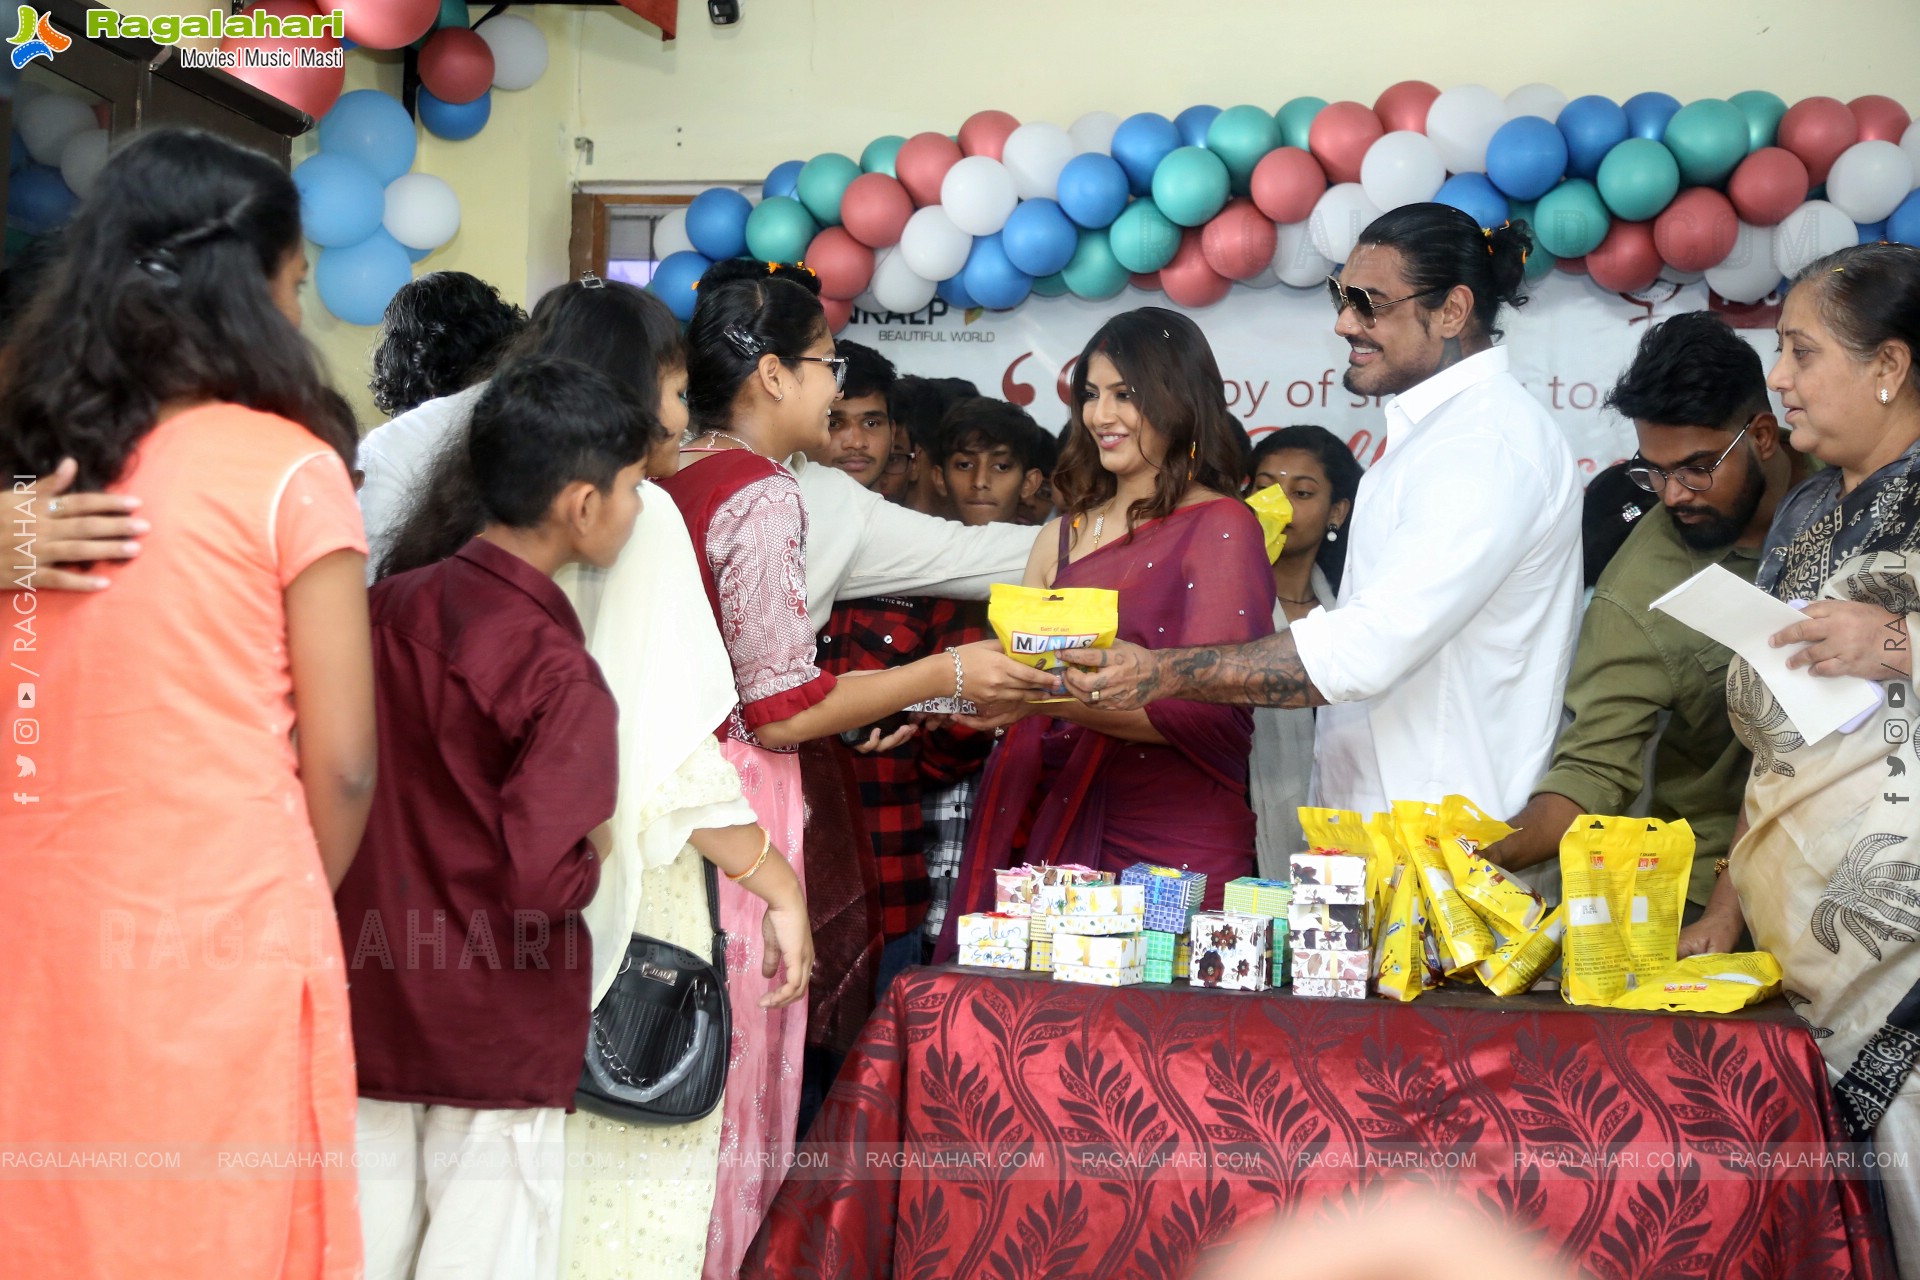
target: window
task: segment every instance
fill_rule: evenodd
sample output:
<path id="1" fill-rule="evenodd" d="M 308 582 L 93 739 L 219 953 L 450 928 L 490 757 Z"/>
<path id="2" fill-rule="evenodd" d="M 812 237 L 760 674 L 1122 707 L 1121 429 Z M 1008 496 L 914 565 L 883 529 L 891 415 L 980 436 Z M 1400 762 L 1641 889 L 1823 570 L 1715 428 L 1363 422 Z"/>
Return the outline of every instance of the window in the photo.
<path id="1" fill-rule="evenodd" d="M 660 223 L 689 204 L 694 196 L 711 184 L 583 184 L 574 195 L 570 264 L 573 277 L 588 271 L 607 279 L 621 280 L 643 287 L 648 284 L 659 261 L 679 245 L 661 244 Z M 752 184 L 727 184 L 746 188 L 749 195 L 758 195 Z"/>

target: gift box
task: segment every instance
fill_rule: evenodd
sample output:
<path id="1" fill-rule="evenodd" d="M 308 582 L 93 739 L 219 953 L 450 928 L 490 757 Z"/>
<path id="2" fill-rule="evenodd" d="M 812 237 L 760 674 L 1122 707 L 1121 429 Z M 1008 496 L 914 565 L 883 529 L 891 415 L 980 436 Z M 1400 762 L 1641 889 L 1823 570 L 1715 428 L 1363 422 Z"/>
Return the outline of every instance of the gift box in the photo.
<path id="1" fill-rule="evenodd" d="M 1360 896 L 1349 897 L 1337 892 L 1342 890 L 1361 895 L 1365 894 L 1367 859 L 1362 856 L 1320 853 L 1299 853 L 1290 856 L 1290 873 L 1292 877 L 1293 901 L 1345 903 L 1365 900 Z"/>
<path id="2" fill-rule="evenodd" d="M 1031 972 L 1050 972 L 1053 968 L 1053 943 L 1051 937 L 1031 942 L 1027 967 Z"/>
<path id="3" fill-rule="evenodd" d="M 1142 937 L 1138 934 L 1110 936 L 1062 933 L 1056 935 L 1053 942 L 1053 958 L 1056 973 L 1061 967 L 1084 967 L 1118 969 L 1137 968 L 1143 964 L 1145 953 Z"/>
<path id="4" fill-rule="evenodd" d="M 1028 962 L 1028 953 L 1025 947 L 1017 948 L 990 943 L 962 943 L 958 951 L 958 963 L 964 966 L 979 966 L 1010 969 L 1026 969 Z"/>
<path id="5" fill-rule="evenodd" d="M 1064 914 L 1052 917 L 1055 935 L 1073 934 L 1086 935 L 1120 935 L 1141 933 L 1144 926 L 1144 914 L 1134 913 L 1103 915 Z"/>
<path id="6" fill-rule="evenodd" d="M 1317 949 L 1303 949 L 1292 952 L 1293 981 L 1322 979 L 1365 982 L 1371 975 L 1371 955 L 1366 952 L 1344 951 Z"/>
<path id="7" fill-rule="evenodd" d="M 1170 984 L 1174 979 L 1175 970 L 1171 960 L 1157 960 L 1149 958 L 1143 962 L 1142 969 L 1144 980 L 1149 983 Z"/>
<path id="8" fill-rule="evenodd" d="M 1055 965 L 1053 972 L 1054 980 L 1110 987 L 1137 985 L 1145 980 L 1143 966 L 1120 969 L 1067 965 Z"/>
<path id="9" fill-rule="evenodd" d="M 1112 874 L 1077 865 L 1043 866 L 1026 867 L 1032 874 L 1032 891 L 1030 901 L 1030 915 L 1045 910 L 1059 911 L 1064 908 L 1067 890 L 1071 885 L 1089 885 L 1112 884 Z"/>
<path id="10" fill-rule="evenodd" d="M 1045 911 L 1037 911 L 1028 917 L 1029 933 L 1029 968 L 1035 971 L 1045 972 L 1052 968 L 1052 943 L 1055 927 L 1059 919 L 1057 914 Z"/>
<path id="11" fill-rule="evenodd" d="M 997 913 L 970 913 L 961 915 L 957 922 L 957 941 L 962 947 L 971 943 L 1015 948 L 1024 952 L 1029 944 L 1029 917 Z"/>
<path id="12" fill-rule="evenodd" d="M 1294 995 L 1321 998 L 1364 999 L 1368 996 L 1368 982 L 1364 980 L 1348 980 L 1321 978 L 1302 978 L 1296 977 L 1293 984 Z"/>
<path id="13" fill-rule="evenodd" d="M 1179 940 L 1173 932 L 1149 930 L 1142 933 L 1144 953 L 1147 960 L 1162 960 L 1170 964 L 1174 962 L 1177 945 Z"/>
<path id="14" fill-rule="evenodd" d="M 995 873 L 995 911 L 1010 915 L 1026 916 L 1030 911 L 1035 885 L 1033 869 L 1023 867 L 1014 869 L 1000 870 Z"/>
<path id="15" fill-rule="evenodd" d="M 1283 921 L 1296 892 L 1290 882 L 1252 877 L 1241 877 L 1226 883 L 1223 892 L 1223 910 L 1233 913 L 1266 916 Z"/>
<path id="16" fill-rule="evenodd" d="M 1139 863 L 1121 872 L 1121 885 L 1139 885 L 1145 892 L 1145 915 L 1148 930 L 1181 933 L 1188 928 L 1192 914 L 1201 908 L 1207 882 L 1206 874 Z"/>
<path id="17" fill-rule="evenodd" d="M 1367 904 L 1297 904 L 1290 905 L 1287 918 L 1291 944 L 1295 950 L 1338 950 L 1367 953 L 1371 948 L 1369 912 Z"/>
<path id="18" fill-rule="evenodd" d="M 1145 908 L 1145 890 L 1142 886 L 1122 884 L 1067 884 L 1065 891 L 1065 914 L 1071 916 L 1105 916 L 1143 913 Z"/>
<path id="19" fill-rule="evenodd" d="M 1190 967 L 1191 948 L 1190 939 L 1187 933 L 1183 932 L 1175 936 L 1173 963 L 1173 968 L 1176 973 L 1182 976 L 1187 975 Z"/>
<path id="20" fill-rule="evenodd" d="M 1263 990 L 1268 986 L 1269 938 L 1273 923 L 1268 917 L 1217 912 L 1198 912 L 1193 918 L 1189 930 L 1190 958 L 1187 974 L 1193 985 L 1240 990 Z"/>

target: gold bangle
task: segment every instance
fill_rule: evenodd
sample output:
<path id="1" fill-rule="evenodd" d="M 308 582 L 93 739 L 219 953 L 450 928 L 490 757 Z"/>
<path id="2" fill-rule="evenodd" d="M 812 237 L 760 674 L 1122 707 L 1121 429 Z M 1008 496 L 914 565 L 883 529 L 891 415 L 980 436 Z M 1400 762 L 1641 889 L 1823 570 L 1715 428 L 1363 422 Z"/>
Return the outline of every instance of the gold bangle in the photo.
<path id="1" fill-rule="evenodd" d="M 763 845 L 758 856 L 750 868 L 740 874 L 726 873 L 726 878 L 731 882 L 738 883 L 743 882 L 757 873 L 765 862 L 770 852 L 770 831 L 763 831 Z"/>

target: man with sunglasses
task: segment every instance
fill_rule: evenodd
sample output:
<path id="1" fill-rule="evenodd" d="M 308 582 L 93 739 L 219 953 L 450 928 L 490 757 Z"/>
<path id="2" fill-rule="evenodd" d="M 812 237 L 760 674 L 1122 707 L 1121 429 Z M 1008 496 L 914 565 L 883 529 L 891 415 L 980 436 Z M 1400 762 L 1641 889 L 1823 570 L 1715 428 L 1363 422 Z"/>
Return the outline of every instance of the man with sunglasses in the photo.
<path id="1" fill-rule="evenodd" d="M 1322 706 L 1315 735 L 1314 803 L 1369 813 L 1385 809 L 1389 800 L 1463 794 L 1504 813 L 1521 807 L 1549 760 L 1574 639 L 1580 598 L 1580 483 L 1564 433 L 1509 371 L 1496 322 L 1501 306 L 1519 304 L 1530 237 L 1522 226 L 1483 229 L 1457 208 L 1420 203 L 1393 210 L 1366 227 L 1331 288 L 1337 333 L 1350 347 L 1346 389 L 1386 400 L 1386 450 L 1362 481 L 1347 528 L 1348 559 L 1337 603 L 1268 638 L 1235 647 L 1150 651 L 1127 645 L 1066 653 L 1067 662 L 1097 669 L 1067 675 L 1067 688 L 1091 704 L 1127 710 L 1164 697 L 1268 706 Z"/>
<path id="2" fill-rule="evenodd" d="M 1639 450 L 1626 469 L 1629 478 L 1656 499 L 1601 575 L 1583 622 L 1565 701 L 1568 721 L 1556 745 L 1553 764 L 1524 808 L 1509 820 L 1519 832 L 1486 851 L 1499 865 L 1520 869 L 1556 858 L 1560 836 L 1580 813 L 1627 813 L 1647 783 L 1648 745 L 1652 742 L 1650 815 L 1663 820 L 1687 818 L 1698 842 L 1688 892 L 1690 923 L 1710 899 L 1717 863 L 1729 850 L 1750 756 L 1734 737 L 1726 706 L 1727 649 L 1649 606 L 1653 600 L 1714 563 L 1752 582 L 1775 507 L 1806 471 L 1770 409 L 1761 358 L 1718 317 L 1705 311 L 1678 315 L 1649 328 L 1605 404 L 1634 423 Z"/>

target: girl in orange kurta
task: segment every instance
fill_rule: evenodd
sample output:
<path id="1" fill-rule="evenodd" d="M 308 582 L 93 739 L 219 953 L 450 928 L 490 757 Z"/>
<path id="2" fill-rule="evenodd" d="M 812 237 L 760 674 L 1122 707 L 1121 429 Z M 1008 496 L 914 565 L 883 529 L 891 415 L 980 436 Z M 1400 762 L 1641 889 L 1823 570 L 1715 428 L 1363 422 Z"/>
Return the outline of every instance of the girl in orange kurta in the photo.
<path id="1" fill-rule="evenodd" d="M 164 130 L 118 152 L 68 234 L 67 258 L 43 288 L 0 364 L 0 446 L 16 475 L 45 474 L 72 457 L 80 488 L 138 494 L 151 531 L 134 558 L 96 568 L 110 585 L 96 593 L 20 590 L 0 601 L 33 629 L 9 633 L 6 730 L 17 778 L 0 819 L 0 890 L 10 971 L 0 998 L 0 1253 L 9 1277 L 350 1278 L 361 1270 L 352 1153 L 355 1092 L 344 974 L 330 893 L 357 847 L 371 790 L 373 724 L 361 530 L 348 473 L 353 434 L 298 331 L 295 292 L 304 270 L 296 189 L 274 161 L 208 135 Z"/>

